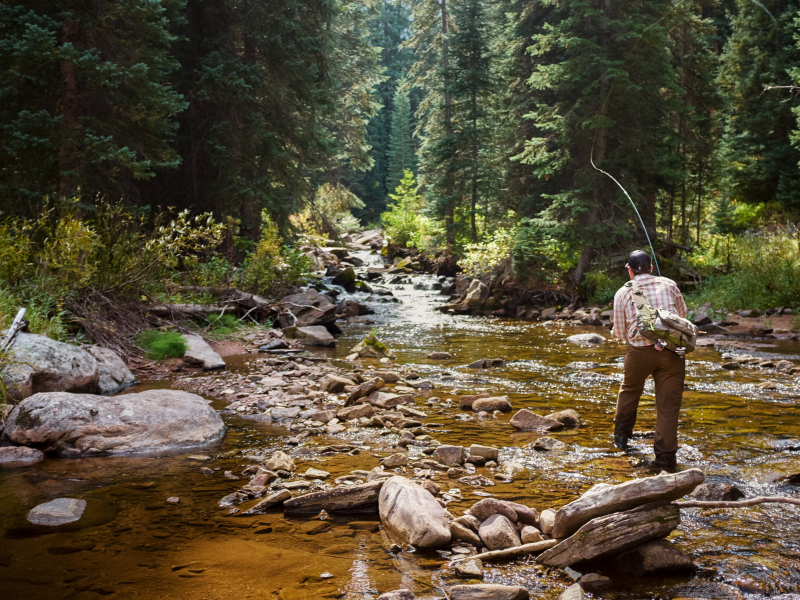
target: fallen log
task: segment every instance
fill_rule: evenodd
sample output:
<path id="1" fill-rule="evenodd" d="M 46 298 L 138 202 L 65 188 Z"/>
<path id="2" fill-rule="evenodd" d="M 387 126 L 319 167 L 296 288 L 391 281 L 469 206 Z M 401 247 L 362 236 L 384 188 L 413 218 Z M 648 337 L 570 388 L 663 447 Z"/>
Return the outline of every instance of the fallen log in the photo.
<path id="1" fill-rule="evenodd" d="M 452 562 L 460 562 L 464 560 L 477 558 L 484 562 L 509 558 L 513 558 L 543 551 L 556 546 L 561 540 L 552 539 L 538 542 L 530 543 L 501 550 L 490 551 L 475 555 L 460 557 L 452 560 Z"/>
<path id="2" fill-rule="evenodd" d="M 680 525 L 680 509 L 668 500 L 651 503 L 623 512 L 615 513 L 596 518 L 584 525 L 573 535 L 538 556 L 537 561 L 546 565 L 561 568 L 565 568 L 580 562 L 620 553 L 645 542 L 665 537 Z"/>
<path id="3" fill-rule="evenodd" d="M 576 531 L 583 525 L 597 517 L 626 510 L 652 502 L 662 500 L 676 500 L 692 492 L 706 477 L 701 469 L 691 469 L 682 472 L 632 480 L 618 485 L 599 484 L 593 487 L 578 499 L 559 509 L 556 513 L 552 537 L 557 538 L 564 538 Z"/>
<path id="4" fill-rule="evenodd" d="M 6 350 L 8 348 L 13 344 L 17 333 L 25 329 L 28 324 L 24 317 L 26 310 L 25 308 L 20 308 L 10 327 L 9 327 L 5 336 L 0 343 L 0 351 Z"/>
<path id="5" fill-rule="evenodd" d="M 330 513 L 345 513 L 378 512 L 378 496 L 384 481 L 378 480 L 361 484 L 334 488 L 327 490 L 294 497 L 283 503 L 284 511 L 288 513 L 298 513 L 315 514 L 325 510 Z"/>
<path id="6" fill-rule="evenodd" d="M 176 314 L 201 315 L 216 314 L 236 311 L 237 307 L 236 304 L 168 304 L 164 305 L 153 305 L 146 310 L 155 315 L 169 317 Z"/>
<path id="7" fill-rule="evenodd" d="M 680 508 L 740 508 L 753 506 L 768 503 L 782 503 L 787 504 L 800 505 L 800 499 L 796 498 L 780 497 L 757 497 L 736 501 L 697 501 L 695 500 L 676 502 L 672 504 Z"/>

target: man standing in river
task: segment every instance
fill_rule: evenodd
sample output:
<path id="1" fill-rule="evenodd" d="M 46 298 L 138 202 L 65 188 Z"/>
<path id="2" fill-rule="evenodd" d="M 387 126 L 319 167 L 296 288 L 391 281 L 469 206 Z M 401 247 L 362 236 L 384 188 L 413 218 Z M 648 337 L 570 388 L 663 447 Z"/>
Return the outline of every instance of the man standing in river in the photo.
<path id="1" fill-rule="evenodd" d="M 654 446 L 655 458 L 654 469 L 676 470 L 677 428 L 685 377 L 685 359 L 674 351 L 664 348 L 640 335 L 636 327 L 636 312 L 630 287 L 624 286 L 615 295 L 614 306 L 613 330 L 616 337 L 628 343 L 624 364 L 624 379 L 618 394 L 615 418 L 614 444 L 619 448 L 626 450 L 636 421 L 638 405 L 647 378 L 652 374 L 655 384 L 656 408 L 657 413 Z M 686 314 L 686 304 L 677 284 L 669 278 L 653 276 L 650 256 L 645 252 L 636 250 L 630 254 L 626 266 L 630 278 L 638 284 L 649 303 L 655 308 L 667 310 L 685 318 Z"/>

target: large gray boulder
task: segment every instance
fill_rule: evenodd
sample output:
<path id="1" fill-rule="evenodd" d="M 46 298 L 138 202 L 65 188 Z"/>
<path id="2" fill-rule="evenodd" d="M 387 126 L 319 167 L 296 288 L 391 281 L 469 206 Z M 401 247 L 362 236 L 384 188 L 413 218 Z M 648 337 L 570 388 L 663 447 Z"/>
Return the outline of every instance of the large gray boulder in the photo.
<path id="1" fill-rule="evenodd" d="M 379 495 L 379 510 L 381 522 L 385 528 L 401 540 L 412 545 L 425 548 L 440 547 L 452 541 L 447 514 L 428 490 L 404 477 L 395 476 L 386 480 Z"/>
<path id="2" fill-rule="evenodd" d="M 281 314 L 279 322 L 282 327 L 296 326 L 303 327 L 314 325 L 324 325 L 334 323 L 336 319 L 336 305 L 327 295 L 323 295 L 312 289 L 308 289 L 302 292 L 290 295 L 282 299 L 278 304 Z M 292 314 L 296 319 L 292 319 Z"/>
<path id="3" fill-rule="evenodd" d="M 202 397 L 187 392 L 175 390 L 151 390 L 143 392 L 112 397 L 60 392 L 40 393 L 27 398 L 11 411 L 7 419 L 4 438 L 16 444 L 33 447 L 65 457 L 105 455 L 150 454 L 190 450 L 210 445 L 221 439 L 226 429 L 219 416 Z"/>
<path id="4" fill-rule="evenodd" d="M 469 308 L 474 310 L 482 308 L 488 299 L 489 297 L 490 291 L 489 287 L 483 284 L 480 280 L 476 279 L 471 282 L 469 289 L 467 291 L 465 301 Z"/>
<path id="5" fill-rule="evenodd" d="M 184 334 L 183 336 L 187 344 L 187 349 L 183 358 L 184 363 L 189 366 L 200 367 L 206 370 L 213 370 L 223 368 L 226 366 L 224 361 L 218 353 L 212 349 L 210 345 L 199 336 L 194 335 Z"/>
<path id="6" fill-rule="evenodd" d="M 111 394 L 131 385 L 135 382 L 135 378 L 118 354 L 109 349 L 96 346 L 92 346 L 86 350 L 94 357 L 97 362 L 99 374 L 98 392 L 102 394 Z"/>
<path id="7" fill-rule="evenodd" d="M 96 359 L 88 352 L 80 347 L 56 341 L 42 335 L 18 333 L 12 348 L 12 364 L 2 373 L 11 399 L 20 400 L 37 393 L 62 391 L 81 393 L 94 393 L 98 391 L 100 375 Z"/>

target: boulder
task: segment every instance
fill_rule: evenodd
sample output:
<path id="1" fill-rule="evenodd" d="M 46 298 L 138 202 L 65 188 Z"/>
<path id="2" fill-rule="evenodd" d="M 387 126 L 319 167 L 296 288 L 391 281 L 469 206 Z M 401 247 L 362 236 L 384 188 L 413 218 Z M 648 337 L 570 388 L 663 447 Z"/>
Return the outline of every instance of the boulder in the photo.
<path id="1" fill-rule="evenodd" d="M 533 446 L 533 449 L 539 451 L 552 451 L 561 450 L 565 448 L 567 445 L 560 441 L 550 437 L 542 437 L 537 439 Z"/>
<path id="2" fill-rule="evenodd" d="M 414 400 L 413 395 L 402 395 L 378 391 L 374 391 L 367 397 L 367 401 L 374 406 L 383 409 L 393 408 L 405 404 L 413 404 Z"/>
<path id="3" fill-rule="evenodd" d="M 466 514 L 456 518 L 453 522 L 457 522 L 473 531 L 477 533 L 481 522 L 478 518 L 470 514 Z"/>
<path id="4" fill-rule="evenodd" d="M 135 378 L 118 354 L 109 349 L 98 346 L 91 346 L 86 351 L 93 356 L 97 362 L 99 375 L 98 390 L 99 394 L 111 394 L 131 385 L 135 382 Z"/>
<path id="5" fill-rule="evenodd" d="M 474 401 L 472 405 L 472 410 L 478 412 L 482 411 L 491 412 L 498 410 L 502 412 L 509 412 L 512 410 L 512 406 L 507 396 L 500 396 L 502 397 L 486 398 L 481 398 Z"/>
<path id="6" fill-rule="evenodd" d="M 464 395 L 460 397 L 459 403 L 459 407 L 463 410 L 472 410 L 473 403 L 477 400 L 483 398 L 488 398 L 490 394 L 479 394 L 475 395 Z"/>
<path id="7" fill-rule="evenodd" d="M 289 349 L 290 347 L 289 343 L 282 339 L 273 339 L 273 340 L 263 345 L 259 346 L 258 350 L 261 352 L 269 352 L 277 350 L 282 350 Z"/>
<path id="8" fill-rule="evenodd" d="M 560 422 L 549 418 L 543 417 L 527 409 L 521 409 L 513 416 L 510 422 L 514 428 L 524 431 L 552 431 L 561 429 L 565 426 Z"/>
<path id="9" fill-rule="evenodd" d="M 383 594 L 378 597 L 377 600 L 415 600 L 415 596 L 410 590 L 406 589 L 400 589 L 398 590 L 394 590 Z"/>
<path id="10" fill-rule="evenodd" d="M 283 489 L 266 497 L 259 502 L 257 504 L 241 514 L 240 516 L 248 516 L 265 514 L 270 509 L 283 504 L 287 500 L 293 496 L 289 490 Z"/>
<path id="11" fill-rule="evenodd" d="M 332 488 L 324 491 L 316 492 L 292 498 L 284 502 L 284 510 L 289 513 L 316 514 L 323 510 L 329 513 L 352 513 L 375 512 L 378 508 L 378 497 L 385 480 L 381 478 L 366 483 Z"/>
<path id="12" fill-rule="evenodd" d="M 487 460 L 497 460 L 499 451 L 496 447 L 489 447 L 477 444 L 473 444 L 469 447 L 468 454 L 471 456 L 479 456 L 484 458 Z"/>
<path id="13" fill-rule="evenodd" d="M 57 526 L 73 522 L 79 520 L 83 513 L 87 504 L 85 500 L 66 498 L 59 498 L 46 503 L 40 504 L 27 513 L 26 519 L 33 524 L 51 526 Z"/>
<path id="14" fill-rule="evenodd" d="M 349 379 L 332 374 L 328 374 L 323 377 L 318 383 L 322 391 L 330 393 L 338 393 L 343 391 L 346 386 L 354 385 L 354 382 Z"/>
<path id="15" fill-rule="evenodd" d="M 12 347 L 13 361 L 2 374 L 10 398 L 20 400 L 41 392 L 55 392 L 96 393 L 99 385 L 100 373 L 96 359 L 88 352 L 79 347 L 53 340 L 45 336 L 19 332 Z"/>
<path id="16" fill-rule="evenodd" d="M 264 465 L 264 468 L 270 471 L 276 471 L 280 470 L 290 472 L 294 471 L 296 467 L 293 459 L 283 452 L 281 451 L 276 451 Z"/>
<path id="17" fill-rule="evenodd" d="M 310 420 L 319 422 L 323 423 L 327 423 L 335 418 L 336 418 L 336 413 L 332 410 L 326 410 L 320 411 L 310 414 L 309 417 Z"/>
<path id="18" fill-rule="evenodd" d="M 544 541 L 541 533 L 536 527 L 528 525 L 523 528 L 520 533 L 521 542 L 524 544 L 537 542 Z"/>
<path id="19" fill-rule="evenodd" d="M 581 418 L 578 412 L 572 409 L 567 409 L 544 416 L 545 419 L 551 419 L 559 422 L 566 427 L 573 428 L 581 427 Z"/>
<path id="20" fill-rule="evenodd" d="M 641 545 L 616 555 L 613 560 L 614 567 L 620 572 L 634 576 L 641 576 L 659 573 L 673 573 L 693 570 L 695 566 L 691 558 L 666 540 L 655 540 Z"/>
<path id="21" fill-rule="evenodd" d="M 516 511 L 508 505 L 505 501 L 494 498 L 484 498 L 476 503 L 469 509 L 470 515 L 482 522 L 486 520 L 493 515 L 498 514 L 505 516 L 511 521 L 517 522 L 518 518 Z"/>
<path id="22" fill-rule="evenodd" d="M 355 289 L 355 284 L 357 277 L 353 267 L 347 267 L 335 275 L 332 281 L 333 285 L 338 285 L 344 287 L 348 292 L 352 293 Z"/>
<path id="23" fill-rule="evenodd" d="M 104 455 L 149 454 L 181 451 L 208 446 L 220 440 L 226 429 L 219 416 L 201 396 L 178 390 L 150 390 L 143 392 L 110 397 L 60 392 L 40 393 L 26 399 L 12 410 L 7 419 L 4 438 L 21 445 L 31 446 L 66 457 Z"/>
<path id="24" fill-rule="evenodd" d="M 433 458 L 442 464 L 449 466 L 460 465 L 464 464 L 467 454 L 464 448 L 460 446 L 442 445 L 436 448 L 433 454 Z"/>
<path id="25" fill-rule="evenodd" d="M 605 338 L 597 333 L 589 333 L 585 334 L 579 334 L 573 335 L 568 337 L 566 341 L 576 344 L 601 344 L 605 342 Z"/>
<path id="26" fill-rule="evenodd" d="M 490 291 L 489 287 L 483 284 L 480 280 L 476 279 L 471 282 L 466 294 L 465 302 L 471 310 L 477 310 L 483 307 L 489 297 Z"/>
<path id="27" fill-rule="evenodd" d="M 428 490 L 404 477 L 394 476 L 385 481 L 379 495 L 379 510 L 381 522 L 386 529 L 405 543 L 424 548 L 440 547 L 450 542 L 451 537 L 447 513 Z"/>
<path id="28" fill-rule="evenodd" d="M 700 469 L 691 469 L 682 472 L 632 480 L 618 485 L 600 484 L 594 486 L 578 499 L 568 504 L 557 511 L 552 534 L 554 538 L 562 538 L 577 530 L 584 524 L 597 517 L 629 509 L 659 500 L 676 500 L 690 493 L 704 481 L 705 475 Z"/>
<path id="29" fill-rule="evenodd" d="M 379 377 L 374 378 L 362 383 L 358 386 L 349 394 L 345 404 L 345 406 L 350 406 L 360 399 L 367 396 L 380 389 L 383 388 L 385 383 L 383 379 Z"/>
<path id="30" fill-rule="evenodd" d="M 183 334 L 183 337 L 187 345 L 187 349 L 182 360 L 187 366 L 194 367 L 199 367 L 205 370 L 213 370 L 225 367 L 225 363 L 218 353 L 214 351 L 208 343 L 199 336 L 195 335 Z"/>
<path id="31" fill-rule="evenodd" d="M 44 454 L 39 450 L 22 446 L 9 446 L 5 447 L 0 447 L 0 466 L 7 467 L 28 465 L 37 463 L 44 459 Z"/>
<path id="32" fill-rule="evenodd" d="M 470 528 L 455 520 L 450 523 L 450 528 L 451 538 L 454 540 L 459 540 L 471 544 L 477 548 L 482 547 L 482 541 L 478 534 Z"/>
<path id="33" fill-rule="evenodd" d="M 479 579 L 483 578 L 483 564 L 480 559 L 474 557 L 457 563 L 454 569 L 456 576 L 466 579 Z"/>
<path id="34" fill-rule="evenodd" d="M 339 410 L 337 413 L 338 418 L 344 421 L 346 421 L 363 417 L 370 417 L 375 414 L 375 410 L 373 406 L 366 403 L 357 405 L 346 407 Z"/>
<path id="35" fill-rule="evenodd" d="M 337 305 L 337 314 L 341 315 L 347 318 L 376 314 L 375 311 L 363 304 L 352 300 L 344 300 Z"/>
<path id="36" fill-rule="evenodd" d="M 315 289 L 309 289 L 299 293 L 290 295 L 285 297 L 278 303 L 278 307 L 281 312 L 279 322 L 282 327 L 296 326 L 301 327 L 316 325 L 326 325 L 334 323 L 336 319 L 336 306 L 327 295 L 320 294 Z"/>
<path id="37" fill-rule="evenodd" d="M 735 501 L 744 497 L 744 493 L 735 486 L 721 482 L 707 482 L 698 486 L 690 495 L 690 497 L 698 500 L 711 501 Z"/>
<path id="38" fill-rule="evenodd" d="M 517 586 L 510 586 L 495 584 L 475 584 L 471 585 L 457 585 L 449 588 L 449 600 L 528 600 L 530 597 L 529 593 L 525 588 Z"/>
<path id="39" fill-rule="evenodd" d="M 711 303 L 706 303 L 695 310 L 692 319 L 693 323 L 698 326 L 703 326 L 711 324 L 713 321 L 709 313 L 711 312 Z"/>
<path id="40" fill-rule="evenodd" d="M 407 465 L 409 461 L 407 455 L 400 453 L 395 453 L 383 459 L 381 464 L 387 468 L 393 468 L 401 466 Z"/>
<path id="41" fill-rule="evenodd" d="M 290 327 L 283 330 L 287 337 L 299 340 L 303 346 L 319 346 L 328 347 L 336 345 L 336 340 L 326 327 L 322 326 L 308 326 L 304 327 Z"/>
<path id="42" fill-rule="evenodd" d="M 499 514 L 494 514 L 481 523 L 478 533 L 485 546 L 490 550 L 501 550 L 521 545 L 519 534 L 514 524 L 506 516 Z"/>

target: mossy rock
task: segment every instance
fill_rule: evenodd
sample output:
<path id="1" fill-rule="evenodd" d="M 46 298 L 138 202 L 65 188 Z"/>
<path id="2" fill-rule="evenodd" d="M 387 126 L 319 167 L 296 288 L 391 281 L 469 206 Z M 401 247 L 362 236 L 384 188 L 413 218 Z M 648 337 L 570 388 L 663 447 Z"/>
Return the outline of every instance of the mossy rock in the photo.
<path id="1" fill-rule="evenodd" d="M 346 288 L 350 286 L 353 286 L 356 280 L 356 273 L 352 267 L 347 267 L 333 278 L 332 283 Z"/>

